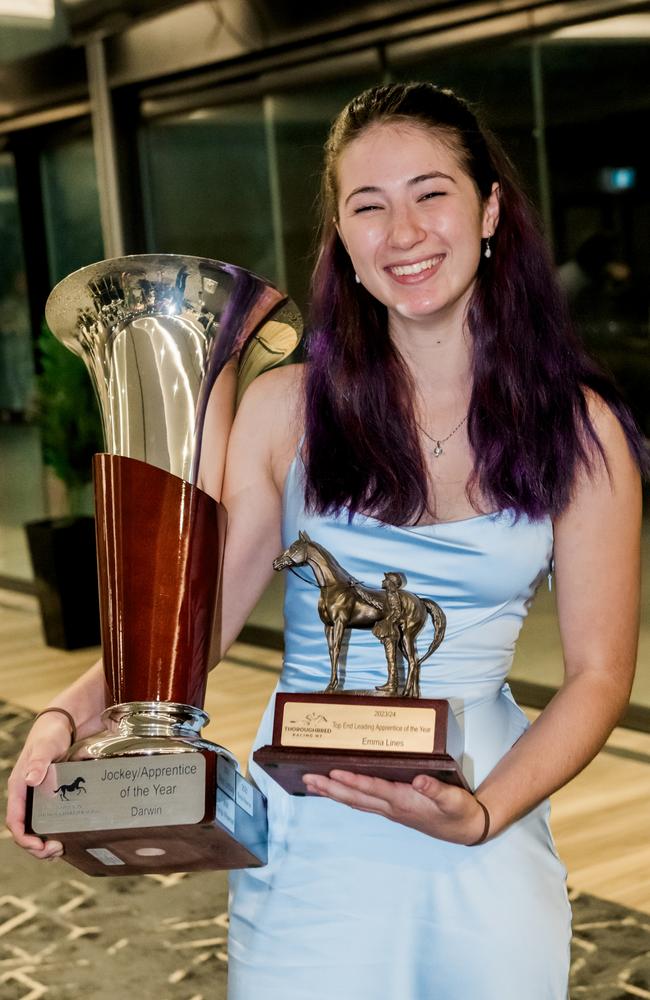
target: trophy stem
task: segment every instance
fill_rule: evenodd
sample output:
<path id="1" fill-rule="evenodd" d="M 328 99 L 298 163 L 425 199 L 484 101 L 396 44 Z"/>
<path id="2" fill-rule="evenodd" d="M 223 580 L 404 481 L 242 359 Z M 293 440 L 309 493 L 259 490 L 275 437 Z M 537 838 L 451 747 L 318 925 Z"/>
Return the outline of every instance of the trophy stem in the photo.
<path id="1" fill-rule="evenodd" d="M 138 701 L 110 706 L 102 714 L 102 718 L 107 724 L 107 728 L 124 736 L 144 737 L 149 736 L 182 736 L 191 739 L 194 734 L 199 734 L 202 727 L 209 722 L 209 716 L 201 709 L 189 705 L 170 702 L 146 701 Z"/>
<path id="2" fill-rule="evenodd" d="M 187 704 L 155 701 L 136 701 L 110 706 L 101 714 L 107 728 L 101 732 L 77 741 L 70 749 L 65 759 L 69 761 L 96 760 L 124 756 L 186 753 L 207 750 L 225 758 L 238 770 L 237 760 L 225 747 L 202 738 L 200 729 L 209 722 L 209 717 L 203 710 Z"/>
<path id="3" fill-rule="evenodd" d="M 196 486 L 158 468 L 131 458 L 101 454 L 94 457 L 97 544 L 101 602 L 102 648 L 105 674 L 111 700 L 116 704 L 166 702 L 203 707 L 213 629 L 219 629 L 218 589 L 224 544 L 226 516 L 224 508 Z"/>

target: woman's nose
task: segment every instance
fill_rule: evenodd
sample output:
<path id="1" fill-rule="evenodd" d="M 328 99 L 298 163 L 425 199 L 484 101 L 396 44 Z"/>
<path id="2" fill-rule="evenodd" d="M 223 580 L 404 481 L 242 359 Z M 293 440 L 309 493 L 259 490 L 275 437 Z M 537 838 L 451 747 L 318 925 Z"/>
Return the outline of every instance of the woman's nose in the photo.
<path id="1" fill-rule="evenodd" d="M 425 232 L 416 215 L 410 208 L 394 209 L 391 215 L 388 237 L 392 245 L 403 249 L 415 245 L 424 238 Z"/>

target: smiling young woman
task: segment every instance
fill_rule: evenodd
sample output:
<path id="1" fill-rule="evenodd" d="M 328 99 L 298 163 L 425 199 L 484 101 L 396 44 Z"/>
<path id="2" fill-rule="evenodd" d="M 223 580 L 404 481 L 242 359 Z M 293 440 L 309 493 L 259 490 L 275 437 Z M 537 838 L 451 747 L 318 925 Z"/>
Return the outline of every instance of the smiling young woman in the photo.
<path id="1" fill-rule="evenodd" d="M 639 468 L 648 466 L 642 442 L 626 408 L 574 338 L 542 234 L 504 152 L 457 96 L 428 84 L 397 84 L 365 91 L 335 121 L 326 147 L 319 254 L 314 273 L 307 363 L 260 376 L 245 395 L 230 437 L 223 500 L 229 514 L 222 621 L 225 648 L 233 640 L 272 573 L 272 559 L 303 531 L 327 549 L 356 579 L 379 589 L 385 574 L 407 578 L 408 590 L 439 603 L 448 617 L 446 638 L 421 673 L 421 696 L 449 698 L 463 730 L 465 775 L 476 794 L 418 775 L 410 785 L 338 772 L 305 776 L 306 797 L 290 797 L 251 761 L 251 774 L 268 798 L 269 864 L 232 876 L 229 990 L 230 1000 L 523 1000 L 566 1000 L 571 922 L 563 869 L 550 836 L 547 799 L 597 753 L 626 706 L 634 667 L 637 629 L 640 509 Z M 554 561 L 566 681 L 532 727 L 513 701 L 506 680 L 519 630 L 539 582 Z M 302 578 L 289 577 L 285 600 L 285 657 L 279 690 L 303 692 L 325 688 L 330 664 L 313 588 Z M 8 824 L 17 842 L 40 858 L 55 855 L 61 847 L 24 834 L 25 785 L 39 783 L 48 762 L 66 750 L 70 732 L 52 712 L 36 722 L 12 777 Z M 381 650 L 371 633 L 353 633 L 346 652 L 346 672 L 357 688 L 373 689 L 384 681 Z M 95 668 L 55 701 L 90 733 L 103 706 L 102 673 Z M 254 742 L 259 747 L 271 741 L 273 698 Z"/>
<path id="2" fill-rule="evenodd" d="M 232 998 L 303 998 L 485 1000 L 566 1000 L 571 922 L 564 876 L 548 827 L 548 795 L 582 768 L 600 748 L 626 704 L 634 665 L 638 599 L 640 499 L 638 466 L 646 464 L 642 442 L 625 407 L 573 337 L 547 246 L 504 152 L 458 97 L 427 84 L 397 85 L 368 90 L 349 104 L 335 121 L 326 147 L 319 254 L 315 270 L 305 373 L 271 375 L 250 392 L 233 435 L 233 456 L 263 412 L 275 421 L 273 475 L 282 495 L 284 545 L 302 530 L 326 547 L 356 578 L 378 584 L 385 569 L 405 572 L 410 590 L 436 600 L 447 613 L 448 633 L 422 677 L 422 696 L 450 698 L 464 729 L 464 762 L 478 797 L 421 777 L 408 786 L 341 772 L 304 778 L 311 797 L 290 800 L 253 765 L 253 775 L 270 799 L 271 859 L 267 868 L 234 876 L 230 932 Z M 553 555 L 567 677 L 555 700 L 530 728 L 505 684 L 519 630 L 539 580 L 549 571 Z M 285 661 L 280 690 L 309 691 L 327 684 L 328 662 L 313 594 L 302 580 L 289 579 L 285 601 Z M 361 689 L 377 685 L 380 659 L 371 639 L 352 635 L 346 670 Z M 239 467 L 227 484 L 232 500 L 261 497 L 254 470 Z M 281 433 L 289 386 L 302 419 Z M 256 746 L 270 741 L 271 705 L 261 724 Z M 617 610 L 606 620 L 596 609 L 614 598 Z"/>

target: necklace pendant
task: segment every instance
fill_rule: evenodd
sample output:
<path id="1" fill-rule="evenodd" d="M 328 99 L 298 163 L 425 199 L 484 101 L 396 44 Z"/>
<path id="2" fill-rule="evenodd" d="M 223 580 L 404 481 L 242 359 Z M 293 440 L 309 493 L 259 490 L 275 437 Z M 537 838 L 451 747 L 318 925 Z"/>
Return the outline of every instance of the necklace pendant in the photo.
<path id="1" fill-rule="evenodd" d="M 433 454 L 435 457 L 439 457 L 443 453 L 443 449 L 441 445 L 440 441 L 436 441 L 435 446 L 433 449 Z"/>

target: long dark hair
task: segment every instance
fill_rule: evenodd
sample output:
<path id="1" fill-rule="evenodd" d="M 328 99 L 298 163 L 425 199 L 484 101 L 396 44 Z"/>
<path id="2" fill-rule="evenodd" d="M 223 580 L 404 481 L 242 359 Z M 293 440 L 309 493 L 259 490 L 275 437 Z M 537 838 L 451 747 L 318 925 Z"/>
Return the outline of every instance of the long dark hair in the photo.
<path id="1" fill-rule="evenodd" d="M 571 327 L 564 296 L 556 281 L 553 264 L 535 212 L 522 190 L 511 162 L 495 138 L 479 124 L 471 109 L 452 92 L 424 82 L 373 87 L 351 101 L 334 122 L 326 145 L 321 204 L 320 249 L 313 276 L 306 385 L 305 489 L 307 506 L 318 512 L 363 512 L 391 524 L 413 523 L 429 512 L 427 476 L 413 411 L 414 382 L 388 334 L 387 309 L 355 281 L 352 264 L 336 230 L 337 202 L 336 166 L 341 152 L 369 126 L 386 122 L 411 124 L 428 129 L 451 149 L 485 202 L 495 182 L 500 185 L 500 214 L 489 260 L 482 256 L 467 312 L 467 326 L 472 339 L 473 385 L 468 414 L 468 434 L 474 457 L 474 470 L 468 486 L 469 501 L 479 495 L 490 509 L 511 509 L 535 519 L 560 513 L 568 504 L 577 469 L 605 456 L 588 414 L 585 390 L 593 390 L 607 402 L 620 420 L 639 465 L 648 466 L 643 443 L 630 413 L 609 380 L 586 354 Z"/>

